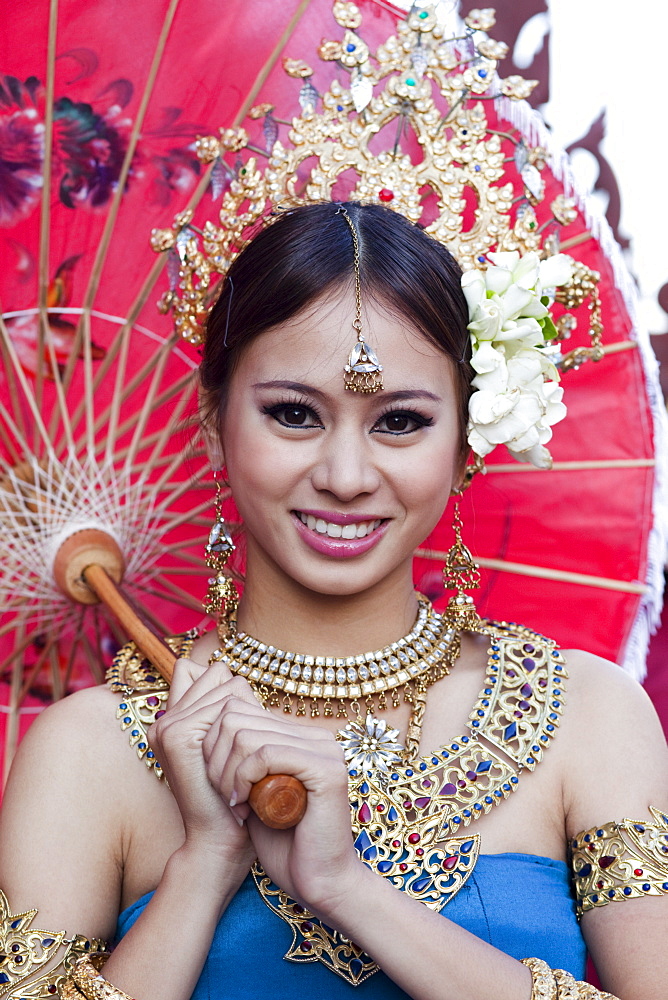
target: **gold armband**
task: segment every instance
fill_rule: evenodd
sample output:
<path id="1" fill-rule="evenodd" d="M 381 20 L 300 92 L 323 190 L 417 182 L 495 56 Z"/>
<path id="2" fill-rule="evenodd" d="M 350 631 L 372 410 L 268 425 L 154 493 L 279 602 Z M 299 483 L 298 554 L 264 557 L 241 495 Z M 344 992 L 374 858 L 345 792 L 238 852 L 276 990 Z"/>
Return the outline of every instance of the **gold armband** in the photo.
<path id="1" fill-rule="evenodd" d="M 82 956 L 75 961 L 66 980 L 60 987 L 59 991 L 61 1000 L 131 1000 L 133 999 L 110 983 L 99 973 L 98 962 L 93 958 Z"/>
<path id="2" fill-rule="evenodd" d="M 64 931 L 50 932 L 31 926 L 38 910 L 34 909 L 15 914 L 11 912 L 6 896 L 0 890 L 0 997 L 4 1000 L 47 1000 L 56 996 L 74 964 L 82 956 L 103 962 L 109 956 L 105 942 L 99 939 L 90 940 L 81 935 L 75 935 L 69 938 Z"/>
<path id="3" fill-rule="evenodd" d="M 611 822 L 579 834 L 571 843 L 571 863 L 579 914 L 617 900 L 668 893 L 668 815 L 650 806 L 653 821 L 648 822 L 625 819 L 620 822 Z"/>
<path id="4" fill-rule="evenodd" d="M 613 995 L 599 990 L 590 984 L 580 981 L 576 981 L 572 975 L 564 970 L 553 970 L 542 960 L 535 958 L 527 958 L 522 960 L 522 964 L 528 967 L 532 976 L 532 987 L 531 1000 L 618 1000 Z"/>

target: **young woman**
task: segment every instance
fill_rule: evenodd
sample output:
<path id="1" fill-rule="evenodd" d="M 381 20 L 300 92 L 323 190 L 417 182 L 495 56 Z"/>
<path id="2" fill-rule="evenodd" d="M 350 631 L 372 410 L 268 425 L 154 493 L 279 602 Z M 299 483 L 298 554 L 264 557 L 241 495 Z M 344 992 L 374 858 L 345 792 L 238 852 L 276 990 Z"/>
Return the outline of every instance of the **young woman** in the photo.
<path id="1" fill-rule="evenodd" d="M 457 614 L 442 620 L 412 589 L 412 555 L 463 483 L 470 384 L 468 314 L 458 267 L 444 247 L 388 208 L 347 203 L 316 205 L 282 214 L 237 257 L 210 318 L 201 371 L 201 409 L 212 465 L 224 470 L 245 527 L 246 579 L 235 622 L 184 645 L 166 703 L 149 732 L 151 764 L 159 758 L 167 783 L 137 761 L 129 704 L 107 687 L 83 691 L 43 712 L 20 747 L 5 798 L 0 839 L 0 882 L 9 902 L 8 923 L 37 908 L 36 926 L 57 929 L 13 953 L 9 930 L 2 968 L 14 996 L 49 996 L 73 934 L 117 942 L 99 981 L 79 975 L 78 987 L 87 997 L 128 995 L 142 999 L 351 996 L 429 1000 L 514 1000 L 595 995 L 549 965 L 582 980 L 587 943 L 606 989 L 623 1000 L 661 1000 L 668 975 L 666 865 L 660 861 L 666 820 L 648 809 L 668 804 L 668 755 L 658 721 L 644 692 L 615 666 L 576 649 L 560 655 L 542 638 L 493 626 L 459 630 Z M 308 791 L 305 817 L 291 830 L 268 829 L 248 807 L 250 786 L 271 772 L 296 776 Z M 314 660 L 291 660 L 311 696 L 301 700 L 286 684 L 245 679 L 252 649 L 286 663 L 289 649 Z M 343 369 L 356 340 L 377 355 L 384 387 L 374 392 L 348 392 Z M 330 699 L 311 685 L 320 656 L 324 674 L 329 659 L 357 657 Z M 589 847 L 602 881 L 616 871 L 612 902 L 602 907 L 586 870 Z M 398 672 L 383 662 L 392 643 L 416 667 L 409 682 L 384 683 Z M 572 840 L 584 914 L 579 925 L 567 865 Z M 137 667 L 145 721 L 158 697 Z M 368 713 L 388 724 L 361 734 L 354 720 Z M 379 681 L 368 701 L 354 692 L 369 675 Z M 627 829 L 606 826 L 636 819 L 636 856 Z M 20 955 L 32 971 L 26 980 L 11 956 Z M 48 966 L 39 994 L 29 989 Z"/>

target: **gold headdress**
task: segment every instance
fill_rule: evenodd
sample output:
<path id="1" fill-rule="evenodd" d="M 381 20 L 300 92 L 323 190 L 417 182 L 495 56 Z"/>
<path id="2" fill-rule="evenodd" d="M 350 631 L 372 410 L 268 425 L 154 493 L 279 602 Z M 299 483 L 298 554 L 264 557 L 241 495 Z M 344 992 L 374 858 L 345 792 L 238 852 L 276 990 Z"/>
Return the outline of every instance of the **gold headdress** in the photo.
<path id="1" fill-rule="evenodd" d="M 548 454 L 542 446 L 551 434 L 549 426 L 562 416 L 559 390 L 541 395 L 540 382 L 557 385 L 556 363 L 562 370 L 602 356 L 600 310 L 596 286 L 598 275 L 578 261 L 543 272 L 562 276 L 550 286 L 539 275 L 538 264 L 559 255 L 559 229 L 577 218 L 576 203 L 561 193 L 548 201 L 543 176 L 547 152 L 500 128 L 501 104 L 525 99 L 536 84 L 515 75 L 502 80 L 497 68 L 508 47 L 485 34 L 495 24 L 492 8 L 469 12 L 462 37 L 448 38 L 432 7 L 413 8 L 391 37 L 373 54 L 358 32 L 363 17 L 354 3 L 335 0 L 332 14 L 344 31 L 341 39 L 321 42 L 317 55 L 334 69 L 328 88 L 320 95 L 312 82 L 313 68 L 301 59 L 284 59 L 284 71 L 301 82 L 301 114 L 293 119 L 285 142 L 278 138 L 278 122 L 271 104 L 258 105 L 250 111 L 250 120 L 264 119 L 264 132 L 270 139 L 266 166 L 261 170 L 256 154 L 242 159 L 243 150 L 258 151 L 244 128 L 221 130 L 219 135 L 198 139 L 198 157 L 232 179 L 222 197 L 218 220 L 196 229 L 191 211 L 179 213 L 172 228 L 153 231 L 152 248 L 173 254 L 179 277 L 158 304 L 163 311 L 173 310 L 177 330 L 191 343 L 199 343 L 217 282 L 258 225 L 279 210 L 315 202 L 345 200 L 382 204 L 403 214 L 449 248 L 465 271 L 505 270 L 509 283 L 532 291 L 530 307 L 511 316 L 510 323 L 523 328 L 515 343 L 505 325 L 498 341 L 489 332 L 489 309 L 481 309 L 490 287 L 469 282 L 468 292 L 477 387 L 482 389 L 491 362 L 505 371 L 503 403 L 497 390 L 489 398 L 487 425 L 481 396 L 470 442 L 480 456 L 502 441 L 518 456 L 540 464 Z M 499 429 L 499 407 L 511 410 L 530 382 L 542 416 L 516 438 L 505 440 Z M 545 305 L 555 301 L 576 311 L 588 299 L 591 344 L 562 356 L 558 342 L 569 336 L 577 320 L 564 311 L 554 324 Z M 526 364 L 506 372 L 506 361 L 517 356 L 516 361 L 533 363 L 531 379 Z M 475 365 L 477 347 L 483 346 L 482 368 Z M 541 362 L 525 355 L 540 346 Z M 530 262 L 517 266 L 521 254 Z M 480 316 L 487 332 L 480 334 Z"/>

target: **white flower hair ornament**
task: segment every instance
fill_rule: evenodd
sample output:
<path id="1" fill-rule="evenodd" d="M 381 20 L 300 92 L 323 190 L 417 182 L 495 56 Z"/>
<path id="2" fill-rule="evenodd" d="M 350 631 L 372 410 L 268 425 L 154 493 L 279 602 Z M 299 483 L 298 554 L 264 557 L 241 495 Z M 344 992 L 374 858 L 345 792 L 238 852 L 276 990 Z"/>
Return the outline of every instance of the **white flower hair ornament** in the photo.
<path id="1" fill-rule="evenodd" d="M 472 269 L 463 274 L 461 284 L 469 309 L 469 330 L 472 348 L 471 364 L 476 374 L 472 381 L 475 390 L 469 401 L 468 442 L 477 456 L 483 458 L 498 445 L 505 444 L 514 458 L 541 468 L 550 468 L 553 460 L 545 445 L 552 438 L 552 426 L 564 418 L 566 413 L 559 373 L 547 350 L 559 336 L 548 310 L 554 300 L 556 288 L 571 283 L 576 263 L 567 254 L 558 253 L 542 261 L 536 252 L 488 252 L 489 264 L 485 270 Z"/>

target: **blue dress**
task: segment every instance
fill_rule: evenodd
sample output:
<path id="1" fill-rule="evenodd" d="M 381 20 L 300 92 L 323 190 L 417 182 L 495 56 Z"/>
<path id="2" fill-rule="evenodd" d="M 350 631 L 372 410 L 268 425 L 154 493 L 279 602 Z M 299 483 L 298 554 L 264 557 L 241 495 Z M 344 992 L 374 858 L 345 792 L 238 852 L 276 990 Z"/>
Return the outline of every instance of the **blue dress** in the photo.
<path id="1" fill-rule="evenodd" d="M 567 969 L 578 981 L 584 977 L 586 951 L 577 920 L 567 864 L 549 858 L 525 854 L 511 853 L 480 856 L 468 880 L 441 913 L 483 940 L 515 958 L 540 957 L 551 967 Z M 249 874 L 216 927 L 212 945 L 192 1000 L 249 1000 L 269 996 L 274 1000 L 294 1000 L 295 996 L 311 1000 L 338 1000 L 355 996 L 363 1000 L 406 1000 L 408 995 L 380 971 L 354 987 L 318 961 L 296 963 L 282 959 L 292 940 L 291 929 L 266 906 Z M 139 917 L 152 897 L 149 892 L 120 914 L 117 935 L 119 940 Z"/>

